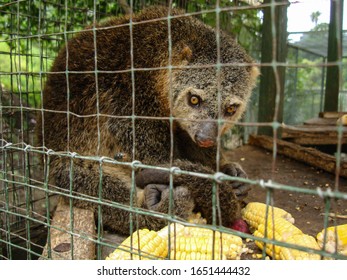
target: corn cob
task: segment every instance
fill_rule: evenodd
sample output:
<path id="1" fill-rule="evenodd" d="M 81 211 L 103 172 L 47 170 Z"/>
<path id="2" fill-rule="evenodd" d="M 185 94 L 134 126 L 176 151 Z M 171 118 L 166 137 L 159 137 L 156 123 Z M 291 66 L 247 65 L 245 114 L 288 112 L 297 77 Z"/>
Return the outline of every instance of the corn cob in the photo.
<path id="1" fill-rule="evenodd" d="M 187 227 L 177 224 L 172 224 L 170 232 L 170 241 L 171 248 L 170 255 L 170 259 L 183 260 L 209 260 L 214 259 L 218 260 L 223 259 L 238 259 L 242 253 L 244 246 L 241 238 L 231 234 L 214 231 L 210 229 L 186 226 Z M 168 227 L 166 227 L 159 232 L 159 236 L 168 236 Z"/>
<path id="2" fill-rule="evenodd" d="M 283 242 L 297 245 L 308 248 L 313 249 L 320 250 L 317 241 L 311 236 L 302 233 L 302 231 L 287 221 L 281 218 L 276 218 L 274 221 L 275 228 L 274 226 L 275 233 L 273 231 L 271 222 L 268 223 L 267 234 L 268 238 Z M 267 243 L 265 249 L 267 254 L 275 259 L 290 260 L 311 260 L 320 259 L 319 255 L 313 253 L 309 253 L 304 251 Z M 254 232 L 254 236 L 261 237 L 265 237 L 265 225 L 261 224 L 258 228 L 259 229 Z M 259 248 L 263 249 L 265 243 L 257 240 L 256 239 L 255 243 Z"/>
<path id="3" fill-rule="evenodd" d="M 345 114 L 341 116 L 337 121 L 337 125 L 342 125 L 347 126 L 347 114 Z"/>
<path id="4" fill-rule="evenodd" d="M 216 260 L 237 259 L 239 256 L 240 249 L 242 249 L 242 239 L 241 241 L 241 245 L 232 243 L 227 238 L 223 239 L 215 239 L 208 237 L 187 237 L 181 236 L 176 238 L 172 245 L 172 249 L 170 255 L 170 259 L 183 260 L 210 260 L 214 259 Z"/>
<path id="5" fill-rule="evenodd" d="M 255 237 L 260 237 L 262 238 L 267 237 L 269 239 L 274 239 L 278 241 L 285 241 L 292 235 L 302 234 L 302 231 L 286 220 L 280 217 L 276 217 L 273 222 L 272 219 L 268 219 L 266 237 L 265 235 L 265 224 L 259 224 L 257 230 L 253 233 Z M 266 253 L 270 256 L 276 259 L 280 259 L 280 251 L 282 247 L 268 243 L 266 246 Z M 255 243 L 259 248 L 263 249 L 265 243 L 257 240 L 256 239 Z"/>
<path id="6" fill-rule="evenodd" d="M 147 229 L 142 229 L 135 232 L 125 240 L 122 243 L 119 247 L 106 258 L 106 260 L 137 260 L 141 259 L 142 260 L 160 258 L 166 258 L 168 251 L 167 240 L 158 235 L 157 231 L 151 231 Z M 132 247 L 131 244 L 131 239 L 132 241 Z"/>
<path id="7" fill-rule="evenodd" d="M 132 248 L 131 245 L 131 237 L 129 237 L 112 253 L 105 259 L 110 260 L 128 260 L 132 259 L 137 260 L 142 260 L 160 258 L 166 258 L 168 254 L 168 242 L 170 237 L 170 259 L 187 260 L 235 259 L 240 258 L 244 248 L 242 240 L 240 237 L 225 233 L 214 232 L 210 229 L 184 226 L 176 223 L 170 225 L 170 235 L 168 226 L 157 232 L 143 229 L 133 233 L 132 238 Z"/>
<path id="8" fill-rule="evenodd" d="M 347 248 L 343 249 L 340 251 L 339 250 L 339 254 L 346 255 L 347 257 Z"/>
<path id="9" fill-rule="evenodd" d="M 180 224 L 174 223 L 176 224 L 171 224 L 170 233 L 171 241 L 172 241 L 176 238 L 181 236 L 186 237 L 194 237 L 198 238 L 201 237 L 205 237 L 219 239 L 224 239 L 236 244 L 241 245 L 243 244 L 241 238 L 232 234 L 228 233 L 224 233 L 217 231 L 213 231 L 212 229 L 204 228 L 189 226 L 184 226 Z M 166 226 L 158 232 L 158 235 L 164 238 L 169 235 L 168 234 L 168 230 L 169 230 L 168 226 Z"/>
<path id="10" fill-rule="evenodd" d="M 337 252 L 338 253 L 347 255 L 347 224 L 342 225 L 329 227 L 326 230 L 327 230 L 326 235 L 325 250 L 328 252 L 333 253 Z M 317 240 L 320 247 L 321 248 L 323 248 L 325 231 L 324 228 L 322 231 L 317 234 Z"/>
<path id="11" fill-rule="evenodd" d="M 265 224 L 266 216 L 266 208 L 268 207 L 268 220 L 274 218 L 280 217 L 283 218 L 293 224 L 294 224 L 295 221 L 291 214 L 280 208 L 271 206 L 268 206 L 266 204 L 257 202 L 250 202 L 252 203 L 248 203 L 246 207 L 241 210 L 241 213 L 243 218 L 253 229 L 257 229 L 260 223 L 261 224 Z"/>
<path id="12" fill-rule="evenodd" d="M 275 207 L 269 207 L 268 214 L 267 225 L 265 225 L 266 209 L 266 204 L 260 203 L 249 203 L 242 211 L 242 216 L 255 230 L 253 233 L 254 236 L 262 238 L 266 237 L 269 239 L 293 244 L 312 249 L 320 249 L 315 239 L 311 236 L 304 234 L 300 229 L 293 225 L 294 219 L 291 214 L 282 209 Z M 268 243 L 267 242 L 265 249 L 266 253 L 274 259 L 294 260 L 305 259 L 320 259 L 319 255 L 285 247 Z M 255 243 L 260 249 L 264 249 L 264 242 L 256 240 Z M 266 230 L 266 236 L 265 235 L 265 228 Z"/>
<path id="13" fill-rule="evenodd" d="M 281 247 L 280 254 L 280 259 L 285 260 L 320 260 L 321 258 L 319 254 L 310 253 L 286 247 Z M 302 246 L 308 248 L 319 250 L 320 249 L 317 242 L 314 237 L 304 234 L 296 234 L 298 235 L 293 235 L 289 237 L 286 241 L 288 243 Z"/>
<path id="14" fill-rule="evenodd" d="M 207 224 L 207 223 L 206 219 L 202 217 L 200 212 L 196 213 L 193 213 L 189 216 L 187 220 L 189 223 L 198 224 Z"/>

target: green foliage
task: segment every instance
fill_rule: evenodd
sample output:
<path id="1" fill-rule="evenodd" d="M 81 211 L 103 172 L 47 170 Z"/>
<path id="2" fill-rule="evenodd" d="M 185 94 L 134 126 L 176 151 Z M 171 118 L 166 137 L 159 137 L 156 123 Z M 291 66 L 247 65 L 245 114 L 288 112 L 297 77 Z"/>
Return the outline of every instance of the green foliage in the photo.
<path id="1" fill-rule="evenodd" d="M 294 66 L 287 69 L 286 76 L 284 110 L 284 121 L 288 124 L 297 124 L 314 117 L 317 117 L 322 107 L 324 83 L 324 70 L 322 66 L 320 66 L 324 61 L 322 57 L 316 56 L 294 49 L 290 49 L 288 53 L 288 64 Z M 298 64 L 302 65 L 299 67 L 296 65 Z"/>
<path id="2" fill-rule="evenodd" d="M 7 89 L 11 89 L 11 92 L 17 94 L 22 94 L 29 104 L 34 105 L 40 104 L 40 94 L 42 86 L 41 80 L 44 76 L 40 76 L 41 62 L 39 55 L 32 55 L 39 50 L 34 46 L 32 47 L 33 53 L 28 55 L 29 54 L 18 53 L 15 48 L 11 50 L 10 46 L 4 42 L 0 42 L 0 80 L 1 86 Z M 49 64 L 46 68 L 51 66 Z"/>
<path id="3" fill-rule="evenodd" d="M 288 65 L 293 67 L 287 67 L 286 78 L 284 112 L 284 121 L 289 124 L 294 124 L 301 123 L 313 117 L 317 117 L 319 112 L 323 110 L 325 90 L 325 74 L 326 68 L 324 65 L 327 54 L 328 42 L 328 36 L 329 24 L 325 23 L 319 23 L 310 32 L 304 33 L 299 42 L 294 43 L 300 49 L 289 48 L 287 59 Z M 346 65 L 347 59 L 343 59 L 342 64 L 342 91 L 347 89 L 347 72 L 344 65 Z M 340 92 L 339 108 L 342 112 L 345 110 L 347 102 L 346 94 Z M 310 52 L 304 51 L 309 50 Z"/>
<path id="4" fill-rule="evenodd" d="M 2 30 L 2 40 L 6 40 L 10 47 L 14 48 L 16 43 L 15 37 L 24 38 L 31 35 L 30 40 L 34 40 L 41 41 L 45 48 L 56 52 L 64 38 L 64 32 L 75 32 L 92 23 L 94 19 L 98 21 L 103 18 L 122 13 L 123 11 L 118 1 L 110 0 L 103 1 L 87 0 L 66 1 L 62 0 L 51 1 L 33 0 L 20 1 L 5 5 L 0 8 L 0 30 Z M 220 28 L 231 33 L 247 48 L 251 47 L 253 40 L 259 38 L 261 22 L 256 9 L 249 9 L 245 10 L 239 10 L 223 11 L 220 15 Z M 216 14 L 214 10 L 216 7 L 216 0 L 209 1 L 201 0 L 193 1 L 173 1 L 173 7 L 185 8 L 187 12 L 210 11 L 201 15 L 201 19 L 206 23 L 212 26 L 216 27 Z M 133 9 L 138 10 L 146 6 L 156 4 L 161 4 L 166 5 L 167 1 L 133 0 Z M 238 1 L 220 0 L 220 8 L 233 7 L 240 7 L 246 5 Z M 26 52 L 24 41 L 20 40 L 21 53 Z"/>
<path id="5" fill-rule="evenodd" d="M 321 17 L 321 12 L 319 11 L 315 11 L 317 12 L 314 12 L 310 15 L 311 19 L 312 22 L 316 25 L 317 25 L 320 15 Z"/>
<path id="6" fill-rule="evenodd" d="M 219 28 L 233 35 L 244 48 L 249 52 L 258 56 L 261 37 L 260 31 L 261 29 L 261 19 L 259 15 L 259 11 L 255 9 L 237 9 L 246 5 L 244 2 L 223 0 L 219 1 L 220 9 L 226 8 L 230 8 L 230 9 L 223 11 L 219 14 Z M 187 9 L 188 12 L 194 12 L 198 10 L 205 11 L 209 11 L 202 14 L 200 18 L 204 22 L 212 27 L 216 27 L 216 14 L 215 10 L 217 1 L 207 1 L 201 0 L 199 1 L 186 1 L 189 3 Z"/>
<path id="7" fill-rule="evenodd" d="M 40 95 L 45 79 L 46 73 L 50 68 L 56 54 L 63 43 L 76 32 L 93 23 L 93 21 L 121 14 L 123 10 L 118 1 L 112 0 L 77 0 L 73 1 L 57 0 L 53 1 L 33 0 L 15 1 L 0 6 L 0 63 L 0 82 L 5 88 L 13 93 L 27 94 L 29 105 L 37 107 L 40 103 Z M 232 34 L 246 49 L 252 52 L 257 49 L 259 44 L 261 20 L 256 9 L 244 10 L 230 10 L 220 12 L 220 29 Z M 207 11 L 199 16 L 206 24 L 216 27 L 216 0 L 208 1 L 203 0 L 187 1 L 173 1 L 173 6 L 183 8 L 188 12 Z M 133 6 L 135 11 L 139 10 L 145 6 L 156 4 L 166 5 L 168 1 L 148 0 L 133 0 Z M 245 5 L 238 1 L 220 0 L 220 8 L 233 7 L 239 7 Z"/>

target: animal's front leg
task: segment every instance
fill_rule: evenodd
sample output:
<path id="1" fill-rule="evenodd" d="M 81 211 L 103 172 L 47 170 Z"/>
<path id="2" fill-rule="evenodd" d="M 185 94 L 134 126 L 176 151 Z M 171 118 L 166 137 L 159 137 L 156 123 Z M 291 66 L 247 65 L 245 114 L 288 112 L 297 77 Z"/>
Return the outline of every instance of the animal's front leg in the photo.
<path id="1" fill-rule="evenodd" d="M 165 185 L 169 185 L 170 181 L 170 173 L 167 171 L 156 169 L 144 169 L 137 172 L 136 173 L 135 178 L 136 186 L 140 188 L 144 188 L 148 185 L 153 184 Z"/>
<path id="2" fill-rule="evenodd" d="M 173 175 L 173 183 L 174 191 L 183 188 L 189 191 L 189 193 L 194 202 L 195 207 L 194 210 L 201 213 L 203 217 L 207 219 L 208 223 L 212 223 L 213 219 L 214 205 L 213 199 L 214 185 L 213 179 L 209 179 L 191 174 L 182 174 L 178 175 Z M 239 203 L 235 195 L 233 186 L 232 185 L 233 182 L 223 182 L 216 188 L 219 201 L 214 204 L 219 205 L 221 221 L 216 220 L 218 224 L 220 223 L 226 226 L 230 226 L 235 219 L 239 217 Z M 137 179 L 138 187 L 143 187 L 146 183 L 150 183 L 144 188 L 151 188 L 153 193 L 149 197 L 148 204 L 158 203 L 158 197 L 162 198 L 165 197 L 165 189 L 161 185 L 164 181 L 167 186 L 169 184 L 170 172 L 158 169 L 144 169 L 136 175 L 140 175 Z M 173 166 L 177 167 L 184 171 L 188 171 L 208 175 L 213 175 L 215 172 L 211 169 L 200 164 L 184 160 L 175 160 Z M 188 202 L 187 199 L 183 204 Z M 161 195 L 157 193 L 161 191 Z"/>
<path id="3" fill-rule="evenodd" d="M 235 177 L 243 178 L 247 179 L 247 175 L 246 172 L 242 169 L 241 165 L 235 162 L 232 162 L 222 165 L 221 170 L 224 174 Z M 250 190 L 250 185 L 245 183 L 241 181 L 235 180 L 236 181 L 232 181 L 231 185 L 232 185 L 234 192 L 238 200 L 241 201 L 247 197 L 248 193 Z"/>
<path id="4" fill-rule="evenodd" d="M 190 192 L 187 188 L 183 187 L 177 187 L 172 190 L 172 194 L 170 197 L 170 189 L 169 185 L 155 184 L 149 184 L 144 188 L 144 192 L 143 207 L 151 210 L 167 214 L 173 214 L 186 220 L 192 213 L 195 206 L 194 201 L 191 196 Z M 170 209 L 170 202 L 171 204 L 171 213 L 169 213 Z"/>

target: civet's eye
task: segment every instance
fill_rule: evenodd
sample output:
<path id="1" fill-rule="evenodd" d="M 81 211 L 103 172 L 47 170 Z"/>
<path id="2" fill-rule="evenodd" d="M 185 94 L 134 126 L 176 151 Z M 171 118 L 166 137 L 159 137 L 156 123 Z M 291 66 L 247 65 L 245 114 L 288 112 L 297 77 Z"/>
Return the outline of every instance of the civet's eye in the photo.
<path id="1" fill-rule="evenodd" d="M 195 95 L 190 95 L 189 100 L 189 104 L 194 107 L 198 107 L 199 106 L 201 102 L 201 98 L 199 96 Z"/>
<path id="2" fill-rule="evenodd" d="M 229 106 L 226 109 L 225 113 L 227 116 L 231 116 L 235 114 L 237 110 L 237 108 L 240 106 L 237 104 L 233 104 Z"/>

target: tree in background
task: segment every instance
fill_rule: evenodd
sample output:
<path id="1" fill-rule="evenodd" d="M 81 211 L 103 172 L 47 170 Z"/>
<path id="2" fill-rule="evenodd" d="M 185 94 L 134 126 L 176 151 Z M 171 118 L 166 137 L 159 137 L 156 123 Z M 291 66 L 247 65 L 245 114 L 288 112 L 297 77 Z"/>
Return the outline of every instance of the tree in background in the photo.
<path id="1" fill-rule="evenodd" d="M 49 70 L 58 50 L 65 41 L 86 26 L 92 24 L 94 20 L 98 21 L 107 17 L 131 12 L 129 1 L 121 0 L 117 1 L 111 0 L 102 1 L 88 0 L 78 0 L 72 1 L 58 0 L 54 1 L 28 0 L 7 3 L 1 6 L 0 13 L 0 71 L 5 74 L 0 76 L 0 83 L 10 92 L 23 94 L 31 106 L 38 107 L 41 99 L 41 90 L 44 83 L 45 73 Z M 220 8 L 231 8 L 220 13 L 220 29 L 232 34 L 247 50 L 257 57 L 257 53 L 260 37 L 261 20 L 256 9 L 237 9 L 245 6 L 247 1 L 230 0 L 219 0 Z M 198 12 L 197 16 L 206 23 L 214 27 L 216 26 L 216 0 L 197 0 L 193 1 L 181 0 L 172 1 L 164 0 L 133 0 L 133 8 L 135 12 L 147 6 L 154 5 L 167 5 L 171 3 L 173 7 L 183 8 L 187 13 Z"/>
<path id="2" fill-rule="evenodd" d="M 325 62 L 328 39 L 328 33 L 329 23 L 317 23 L 320 13 L 316 12 L 311 15 L 312 22 L 315 22 L 315 27 L 301 36 L 300 41 L 293 44 L 299 48 L 290 48 L 287 59 L 288 63 L 293 66 L 287 69 L 287 76 L 285 98 L 284 120 L 288 124 L 296 124 L 301 123 L 313 117 L 317 117 L 319 112 L 322 110 L 324 89 L 325 85 L 325 67 L 321 65 Z M 302 66 L 298 67 L 297 64 Z"/>
<path id="3" fill-rule="evenodd" d="M 311 19 L 311 20 L 315 25 L 316 26 L 317 26 L 319 18 L 319 17 L 321 14 L 321 12 L 319 11 L 315 11 L 317 12 L 314 12 L 310 15 Z"/>

